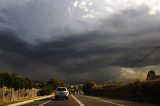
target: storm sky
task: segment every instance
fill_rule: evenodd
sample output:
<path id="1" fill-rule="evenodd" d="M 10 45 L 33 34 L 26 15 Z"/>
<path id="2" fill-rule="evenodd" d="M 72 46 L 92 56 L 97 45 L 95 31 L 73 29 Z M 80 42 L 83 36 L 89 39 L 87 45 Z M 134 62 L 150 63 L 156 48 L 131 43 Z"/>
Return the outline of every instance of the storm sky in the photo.
<path id="1" fill-rule="evenodd" d="M 142 62 L 134 66 L 134 64 L 160 45 L 160 0 L 0 0 L 0 70 L 12 73 L 15 72 L 23 76 L 36 80 L 47 80 L 51 78 L 55 78 L 67 81 L 75 81 L 96 80 L 100 81 L 121 79 L 122 80 L 128 76 L 131 78 L 139 78 L 143 79 L 146 74 L 146 72 L 152 69 L 159 73 L 160 55 L 160 50 L 158 50 Z"/>

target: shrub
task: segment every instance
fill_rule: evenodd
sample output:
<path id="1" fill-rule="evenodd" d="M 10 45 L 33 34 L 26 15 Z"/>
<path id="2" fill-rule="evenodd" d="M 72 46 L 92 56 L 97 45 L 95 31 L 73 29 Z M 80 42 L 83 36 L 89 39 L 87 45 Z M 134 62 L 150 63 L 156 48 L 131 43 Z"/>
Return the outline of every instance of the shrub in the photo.
<path id="1" fill-rule="evenodd" d="M 53 91 L 53 87 L 52 87 L 48 85 L 46 86 L 44 86 L 40 91 L 40 95 L 42 96 L 51 94 Z"/>
<path id="2" fill-rule="evenodd" d="M 54 90 L 59 86 L 64 86 L 64 85 L 61 81 L 54 79 L 50 79 L 47 83 L 47 85 L 51 86 Z"/>
<path id="3" fill-rule="evenodd" d="M 7 73 L 0 73 L 0 87 L 4 87 L 3 86 L 10 88 L 14 88 L 15 90 L 24 88 L 27 89 L 31 89 L 32 87 L 32 81 L 27 78 L 23 78 L 18 76 L 17 74 L 13 73 L 12 75 Z"/>
<path id="4" fill-rule="evenodd" d="M 88 81 L 84 84 L 83 89 L 83 90 L 86 95 L 91 89 L 92 88 L 96 86 L 96 82 L 92 81 Z"/>

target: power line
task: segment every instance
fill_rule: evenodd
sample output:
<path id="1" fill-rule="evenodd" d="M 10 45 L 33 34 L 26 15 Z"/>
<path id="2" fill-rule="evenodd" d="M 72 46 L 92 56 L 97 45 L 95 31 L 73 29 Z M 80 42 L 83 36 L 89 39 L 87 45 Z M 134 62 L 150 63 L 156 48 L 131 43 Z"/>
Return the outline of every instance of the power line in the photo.
<path id="1" fill-rule="evenodd" d="M 160 49 L 160 45 L 159 47 L 157 47 L 154 49 L 148 54 L 139 60 L 134 64 L 130 67 L 135 67 L 136 66 L 143 61 L 149 57 L 159 49 Z"/>
<path id="2" fill-rule="evenodd" d="M 139 60 L 134 64 L 130 67 L 135 67 L 136 66 L 143 61 L 149 57 L 159 49 L 160 49 L 160 46 L 159 46 L 154 49 L 148 54 Z M 118 77 L 118 76 L 122 74 L 120 73 L 119 73 L 115 75 L 110 78 L 111 79 Z"/>

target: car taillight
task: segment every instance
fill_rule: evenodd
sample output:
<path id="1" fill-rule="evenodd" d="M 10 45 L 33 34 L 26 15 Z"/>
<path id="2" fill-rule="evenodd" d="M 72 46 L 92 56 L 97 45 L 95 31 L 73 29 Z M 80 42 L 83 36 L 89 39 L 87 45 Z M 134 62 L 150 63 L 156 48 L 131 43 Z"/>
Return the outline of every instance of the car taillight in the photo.
<path id="1" fill-rule="evenodd" d="M 64 93 L 67 94 L 68 94 L 68 90 L 67 92 Z"/>

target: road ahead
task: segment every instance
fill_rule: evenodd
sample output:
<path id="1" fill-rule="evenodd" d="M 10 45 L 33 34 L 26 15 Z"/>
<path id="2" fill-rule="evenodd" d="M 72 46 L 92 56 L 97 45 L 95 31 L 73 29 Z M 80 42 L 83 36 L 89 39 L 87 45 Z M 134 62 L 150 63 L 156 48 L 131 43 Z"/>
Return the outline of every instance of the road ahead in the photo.
<path id="1" fill-rule="evenodd" d="M 89 96 L 79 95 L 78 94 L 74 95 L 71 94 L 69 97 L 69 100 L 54 100 L 54 97 L 41 100 L 38 100 L 33 102 L 29 104 L 23 105 L 24 106 L 157 106 L 155 105 L 148 104 L 133 102 L 128 101 L 116 100 L 111 100 L 103 98 L 93 97 Z"/>

